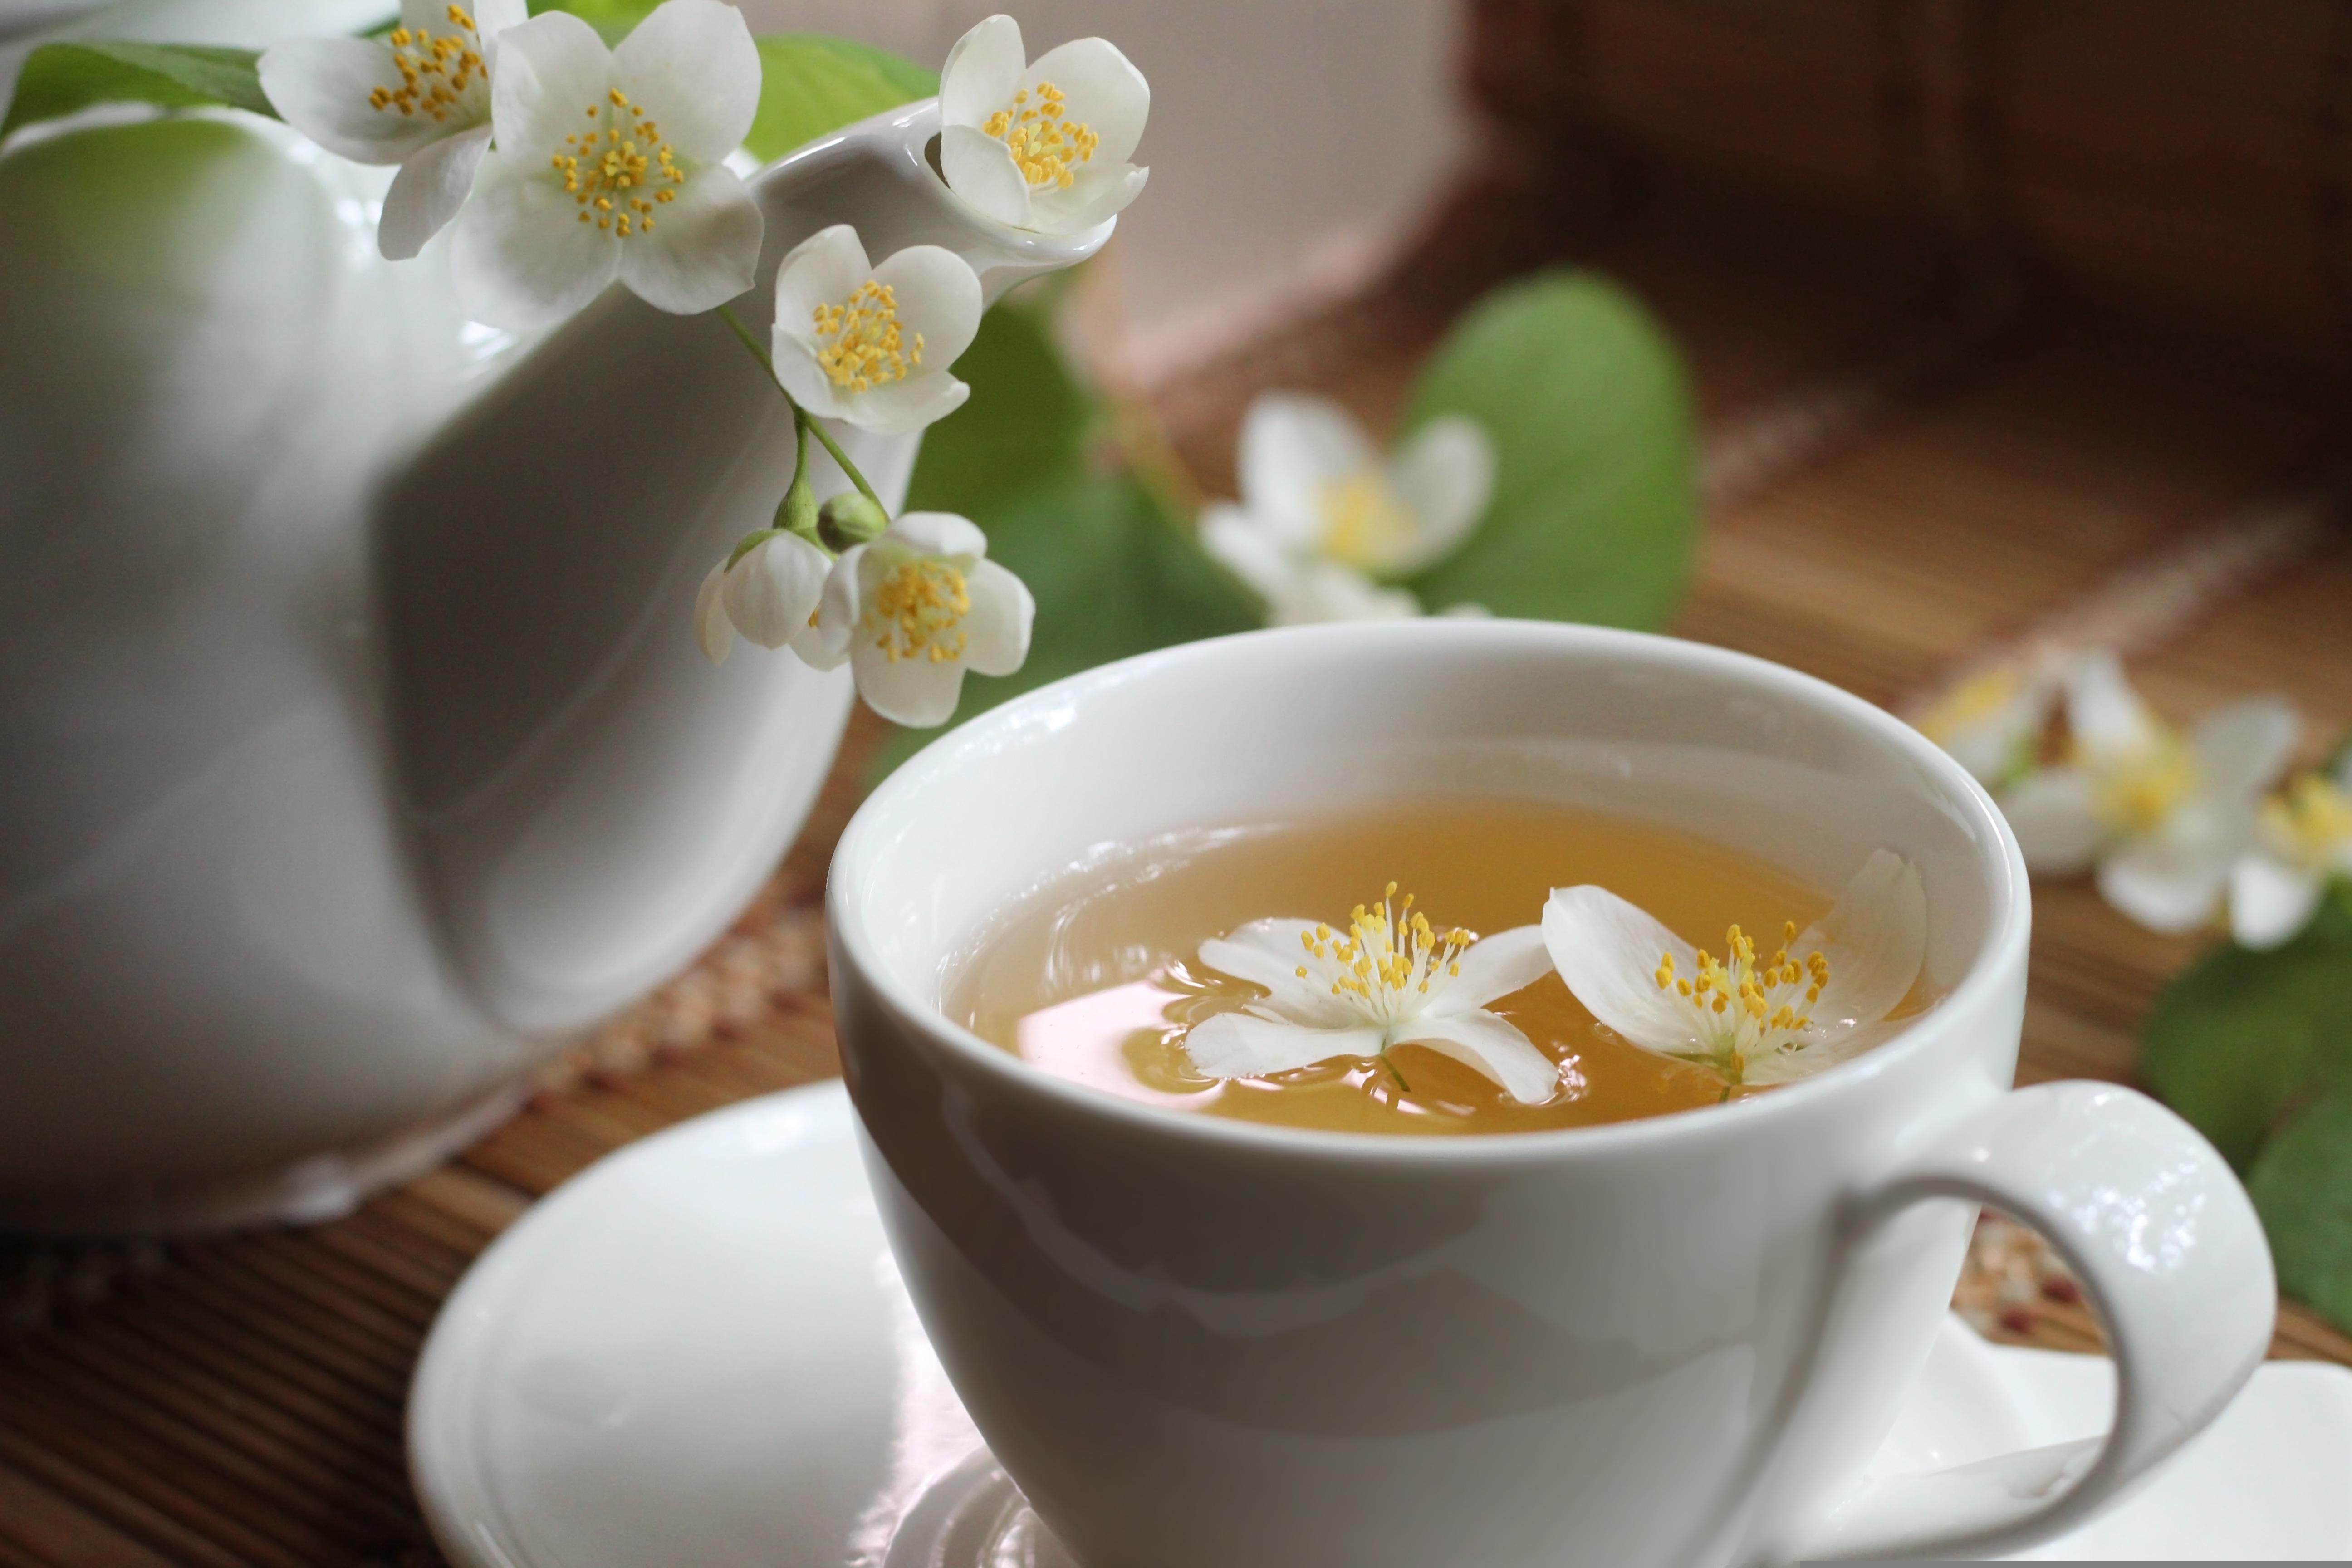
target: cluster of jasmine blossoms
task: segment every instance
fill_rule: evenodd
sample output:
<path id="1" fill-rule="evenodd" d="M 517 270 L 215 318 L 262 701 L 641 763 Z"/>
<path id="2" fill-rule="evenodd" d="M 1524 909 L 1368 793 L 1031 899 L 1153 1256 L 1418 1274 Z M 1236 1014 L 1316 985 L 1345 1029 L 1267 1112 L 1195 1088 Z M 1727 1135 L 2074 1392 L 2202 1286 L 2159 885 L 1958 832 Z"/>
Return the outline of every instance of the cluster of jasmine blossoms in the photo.
<path id="1" fill-rule="evenodd" d="M 2302 726 L 2293 705 L 2270 696 L 2224 704 L 2185 734 L 2161 721 L 2137 694 L 2113 654 L 2095 650 L 2031 676 L 1998 668 L 1965 684 L 1921 720 L 1921 728 L 1993 791 L 2032 872 L 2059 877 L 2090 873 L 2108 903 L 2150 930 L 2177 934 L 2209 925 L 2226 909 L 2233 936 L 2247 947 L 2273 948 L 2293 938 L 2310 921 L 2332 876 L 2352 876 L 2352 763 L 2301 776 L 2276 795 Z M 2063 741 L 2045 761 L 2043 738 L 2055 716 L 2063 716 Z"/>
<path id="2" fill-rule="evenodd" d="M 1912 989 L 1924 962 L 1927 918 L 1924 891 L 1915 868 L 1884 849 L 1872 855 L 1825 917 L 1802 931 L 1787 922 L 1782 947 L 1767 958 L 1738 926 L 1730 927 L 1722 957 L 1685 942 L 1649 913 L 1592 884 L 1552 890 L 1539 922 L 1479 937 L 1460 929 L 1438 929 L 1391 884 L 1378 905 L 1359 905 L 1341 926 L 1294 918 L 1255 921 L 1198 950 L 1204 966 L 1264 989 L 1263 998 L 1192 1025 L 1181 1044 L 1194 1069 L 1213 1079 L 1266 1078 L 1339 1060 L 1380 1064 L 1404 1090 L 1411 1088 L 1390 1053 L 1416 1044 L 1472 1067 L 1521 1104 L 1540 1105 L 1562 1093 L 1561 1066 L 1489 1005 L 1555 972 L 1598 1022 L 1640 1047 L 1714 1070 L 1730 1089 L 1783 1083 L 1845 1059 L 1885 1036 L 1887 1017 Z"/>
<path id="3" fill-rule="evenodd" d="M 1493 493 L 1496 465 L 1495 446 L 1484 427 L 1464 416 L 1433 418 L 1386 456 L 1339 405 L 1307 394 L 1262 394 L 1246 414 L 1237 453 L 1241 501 L 1210 508 L 1202 520 L 1202 544 L 1264 601 L 1269 625 L 1413 616 L 1423 611 L 1414 594 L 1392 582 L 1431 566 L 1461 545 L 1482 518 Z M 1479 605 L 1449 605 L 1446 614 L 1481 614 Z"/>
<path id="4" fill-rule="evenodd" d="M 719 0 L 666 0 L 614 47 L 581 18 L 559 10 L 526 19 L 522 0 L 403 0 L 399 25 L 384 37 L 300 39 L 273 47 L 258 62 L 263 88 L 284 120 L 331 152 L 358 162 L 397 166 L 379 222 L 379 248 L 391 259 L 412 258 L 446 227 L 459 303 L 478 321 L 519 331 L 559 323 L 617 282 L 654 307 L 679 314 L 717 310 L 768 372 L 793 416 L 794 474 L 771 526 L 748 534 L 711 570 L 696 598 L 695 637 L 713 662 L 725 658 L 737 635 L 828 670 L 847 662 L 866 702 L 897 722 L 936 726 L 953 713 L 966 671 L 1008 675 L 1026 659 L 1034 605 L 1018 578 L 985 558 L 985 538 L 968 519 L 934 512 L 892 519 L 833 433 L 840 424 L 892 436 L 917 432 L 961 406 L 971 388 L 948 372 L 977 333 L 982 290 L 970 264 L 942 247 L 915 246 L 874 263 L 852 226 L 822 230 L 788 254 L 775 277 L 773 330 L 762 346 L 729 307 L 752 287 L 766 226 L 759 205 L 730 166 L 759 110 L 762 67 L 740 12 Z M 949 191 L 988 220 L 1016 229 L 1069 234 L 1104 223 L 1139 194 L 1147 174 L 1129 162 L 1149 116 L 1149 84 L 1118 49 L 1102 39 L 1081 39 L 1027 62 L 1016 23 L 1000 15 L 979 24 L 950 50 L 942 77 L 941 170 Z M 813 438 L 853 487 L 819 503 L 812 487 Z"/>

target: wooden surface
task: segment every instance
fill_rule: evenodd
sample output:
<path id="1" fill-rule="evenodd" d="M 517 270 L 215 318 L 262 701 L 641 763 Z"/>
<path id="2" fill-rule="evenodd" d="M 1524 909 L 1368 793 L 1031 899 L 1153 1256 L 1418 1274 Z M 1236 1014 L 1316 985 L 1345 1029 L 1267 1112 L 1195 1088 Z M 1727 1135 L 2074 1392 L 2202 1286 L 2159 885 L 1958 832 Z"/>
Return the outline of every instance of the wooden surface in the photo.
<path id="1" fill-rule="evenodd" d="M 1394 414 L 1412 365 L 1462 300 L 1496 276 L 1566 253 L 1602 264 L 1643 292 L 1689 345 L 1718 502 L 1679 631 L 1812 670 L 1887 704 L 1910 701 L 1986 649 L 2109 595 L 2132 564 L 2179 552 L 2252 501 L 2327 470 L 2336 455 L 2325 390 L 2198 342 L 2063 310 L 2026 310 L 1958 334 L 1892 244 L 1790 226 L 1721 202 L 1657 206 L 1628 226 L 1532 219 L 1521 196 L 1504 186 L 1466 189 L 1433 243 L 1381 288 L 1154 392 L 1177 450 L 1211 493 L 1229 488 L 1232 437 L 1248 395 L 1268 384 L 1328 388 L 1379 421 Z M 0 1255 L 0 1565 L 435 1563 L 403 1469 L 399 1415 L 412 1361 L 439 1303 L 479 1250 L 540 1195 L 606 1152 L 687 1115 L 835 1072 L 816 907 L 826 851 L 846 816 L 878 727 L 861 721 L 807 834 L 761 901 L 694 971 L 608 1030 L 516 1120 L 452 1163 L 327 1226 L 173 1247 Z M 2336 525 L 2271 575 L 2171 616 L 2135 668 L 2175 718 L 2244 691 L 2284 690 L 2315 718 L 2313 742 L 2352 722 L 2352 543 Z M 2131 1077 L 2135 1032 L 2157 986 L 2198 944 L 2138 932 L 2079 887 L 2039 888 L 2024 1077 Z M 1988 1229 L 1958 1301 L 2000 1336 L 2072 1349 L 2095 1345 L 2096 1326 L 2030 1237 Z M 2294 1307 L 2282 1314 L 2276 1352 L 2352 1361 L 2352 1342 Z"/>

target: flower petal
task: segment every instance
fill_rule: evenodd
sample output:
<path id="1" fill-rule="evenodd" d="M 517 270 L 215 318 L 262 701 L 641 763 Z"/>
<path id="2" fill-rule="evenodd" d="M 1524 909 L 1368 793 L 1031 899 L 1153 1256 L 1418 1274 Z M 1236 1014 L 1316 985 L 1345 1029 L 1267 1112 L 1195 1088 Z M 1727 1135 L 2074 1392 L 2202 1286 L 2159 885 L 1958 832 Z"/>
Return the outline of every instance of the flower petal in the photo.
<path id="1" fill-rule="evenodd" d="M 1025 661 L 1030 646 L 1035 609 L 1033 595 L 1014 574 L 994 562 L 981 560 L 966 574 L 971 607 L 961 623 L 967 640 L 962 659 L 975 673 L 991 676 L 1006 676 L 1016 672 Z"/>
<path id="2" fill-rule="evenodd" d="M 1430 421 L 1412 435 L 1391 459 L 1387 477 L 1398 500 L 1413 513 L 1420 527 L 1407 550 L 1384 565 L 1388 571 L 1407 574 L 1439 561 L 1458 547 L 1484 515 L 1493 492 L 1496 464 L 1495 445 L 1481 425 L 1464 416 L 1445 416 Z"/>
<path id="3" fill-rule="evenodd" d="M 1927 902 L 1919 874 L 1908 861 L 1884 848 L 1874 851 L 1822 920 L 1801 933 L 1789 951 L 1799 961 L 1820 950 L 1830 964 L 1830 977 L 1818 1001 L 1807 1008 L 1824 1033 L 1875 1024 L 1901 1002 L 1916 982 L 1924 959 L 1927 932 Z"/>
<path id="4" fill-rule="evenodd" d="M 874 274 L 867 254 L 853 225 L 838 224 L 819 230 L 791 249 L 779 265 L 775 280 L 774 353 L 782 358 L 791 345 L 812 351 L 816 343 L 814 315 L 821 307 L 843 303 Z"/>
<path id="5" fill-rule="evenodd" d="M 810 618 L 816 610 L 833 563 L 815 544 L 788 532 L 766 539 L 741 556 L 726 573 L 725 605 L 728 617 L 743 637 L 771 649 L 783 647 L 808 628 Z"/>
<path id="6" fill-rule="evenodd" d="M 486 62 L 494 74 L 497 68 L 500 36 L 504 31 L 529 19 L 527 0 L 475 0 L 472 10 Z"/>
<path id="7" fill-rule="evenodd" d="M 2213 917 L 2229 879 L 2231 859 L 2225 853 L 2187 852 L 2162 843 L 2144 841 L 2131 845 L 2099 863 L 2096 880 L 2100 892 L 2113 907 L 2149 930 L 2171 934 L 2190 931 L 2207 923 Z"/>
<path id="8" fill-rule="evenodd" d="M 966 669 L 962 660 L 934 661 L 919 658 L 891 658 L 869 638 L 852 637 L 849 656 L 858 691 L 870 708 L 887 720 L 909 728 L 931 728 L 944 723 L 954 714 Z"/>
<path id="9" fill-rule="evenodd" d="M 559 321 L 592 301 L 614 277 L 623 242 L 592 225 L 578 224 L 576 203 L 551 182 L 518 173 L 508 156 L 495 151 L 486 158 L 477 193 L 462 210 L 453 236 L 452 266 L 460 303 L 470 318 L 496 327 L 522 331 Z M 564 16 L 563 13 L 547 13 L 530 24 Z"/>
<path id="10" fill-rule="evenodd" d="M 913 246 L 889 256 L 872 270 L 873 280 L 892 290 L 902 332 L 909 343 L 918 332 L 923 337 L 920 365 L 922 372 L 946 372 L 971 344 L 983 310 L 981 284 L 973 268 L 961 256 L 942 247 Z"/>
<path id="11" fill-rule="evenodd" d="M 1200 962 L 1210 968 L 1263 988 L 1269 994 L 1263 1007 L 1297 1024 L 1327 1028 L 1349 1026 L 1362 1021 L 1362 1015 L 1344 999 L 1332 994 L 1327 983 L 1298 975 L 1305 935 L 1316 930 L 1315 922 L 1290 919 L 1263 919 L 1238 927 L 1225 938 L 1204 941 L 1197 951 Z"/>
<path id="12" fill-rule="evenodd" d="M 1659 1052 L 1679 1052 L 1691 1047 L 1694 1037 L 1671 993 L 1660 989 L 1654 978 L 1663 955 L 1673 954 L 1677 970 L 1687 976 L 1698 972 L 1695 950 L 1644 910 L 1604 889 L 1590 884 L 1553 890 L 1546 905 L 1541 928 L 1549 954 L 1573 994 L 1601 1023 L 1639 1047 Z"/>
<path id="13" fill-rule="evenodd" d="M 687 160 L 713 163 L 736 149 L 748 132 L 757 111 L 763 74 L 758 51 L 740 9 L 719 0 L 664 0 L 613 50 L 612 66 L 621 89 L 657 123 L 660 137 Z"/>
<path id="14" fill-rule="evenodd" d="M 843 553 L 835 563 L 820 595 L 817 626 L 805 635 L 795 638 L 792 646 L 798 656 L 816 668 L 829 670 L 847 660 L 861 611 L 863 586 L 863 564 L 868 547 L 860 544 Z"/>
<path id="15" fill-rule="evenodd" d="M 2092 785 L 2086 773 L 2073 768 L 2053 768 L 2029 773 L 1997 798 L 2000 809 L 2017 840 L 2028 866 L 2036 875 L 2070 876 L 2088 869 L 2106 835 L 2095 809 Z"/>
<path id="16" fill-rule="evenodd" d="M 2229 907 L 2233 937 L 2241 946 L 2260 951 L 2280 947 L 2300 933 L 2314 915 L 2325 892 L 2326 878 L 2319 872 L 2288 865 L 2266 855 L 2250 854 L 2240 858 L 2232 869 L 2229 888 Z"/>
<path id="17" fill-rule="evenodd" d="M 2093 757 L 2129 756 L 2162 742 L 2164 730 L 2129 684 L 2116 656 L 2103 650 L 2078 658 L 2065 673 L 2068 724 L 2077 747 Z"/>
<path id="18" fill-rule="evenodd" d="M 1270 604 L 1270 624 L 1281 626 L 1416 617 L 1422 611 L 1417 598 L 1408 590 L 1382 586 L 1343 564 L 1328 561 L 1311 561 Z"/>
<path id="19" fill-rule="evenodd" d="M 731 649 L 735 634 L 723 602 L 727 564 L 723 560 L 714 565 L 698 588 L 694 613 L 695 634 L 698 647 L 713 665 L 723 664 Z"/>
<path id="20" fill-rule="evenodd" d="M 1098 139 L 1089 166 L 1128 163 L 1140 140 L 1150 112 L 1150 94 L 1147 79 L 1117 47 L 1101 37 L 1086 37 L 1057 46 L 1029 67 L 1026 75 L 1031 81 L 1050 81 L 1065 94 L 1066 118 L 1085 124 Z"/>
<path id="21" fill-rule="evenodd" d="M 1030 192 L 1028 226 L 1038 232 L 1057 235 L 1079 235 L 1118 216 L 1142 193 L 1150 172 L 1129 163 L 1107 166 L 1097 163 L 1082 168 L 1067 189 L 1040 189 Z"/>
<path id="22" fill-rule="evenodd" d="M 1199 526 L 1199 540 L 1204 550 L 1268 604 L 1295 589 L 1300 574 L 1298 566 L 1258 515 L 1234 505 L 1217 504 L 1206 509 Z"/>
<path id="23" fill-rule="evenodd" d="M 1485 1007 L 1488 1003 L 1530 985 L 1554 971 L 1540 924 L 1530 924 L 1491 934 L 1476 942 L 1462 953 L 1454 967 L 1458 972 L 1440 988 L 1433 988 L 1428 1013 L 1439 1016 Z"/>
<path id="24" fill-rule="evenodd" d="M 1337 1058 L 1375 1058 L 1382 1047 L 1382 1033 L 1378 1027 L 1318 1028 L 1258 1017 L 1245 1012 L 1219 1014 L 1191 1027 L 1181 1043 L 1194 1069 L 1213 1079 L 1256 1078 L 1303 1068 Z"/>
<path id="25" fill-rule="evenodd" d="M 873 542 L 877 545 L 894 545 L 926 555 L 948 557 L 983 557 L 987 550 L 986 535 L 970 520 L 953 513 L 921 511 L 904 513 Z"/>
<path id="26" fill-rule="evenodd" d="M 1031 226 L 1032 212 L 1029 188 L 1007 144 L 971 126 L 950 124 L 942 131 L 939 153 L 941 173 L 950 191 L 988 218 L 1011 226 L 1024 228 Z"/>
<path id="27" fill-rule="evenodd" d="M 847 423 L 850 400 L 856 395 L 836 386 L 815 361 L 812 353 L 787 340 L 781 331 L 775 334 L 772 363 L 778 382 L 803 410 L 818 417 Z"/>
<path id="28" fill-rule="evenodd" d="M 1301 954 L 1318 926 L 1316 921 L 1292 918 L 1266 918 L 1253 921 L 1233 930 L 1226 937 L 1204 940 L 1199 950 L 1200 961 L 1219 972 L 1260 986 L 1280 998 L 1296 989 L 1300 997 L 1310 999 L 1320 992 L 1309 983 L 1295 976 Z"/>
<path id="29" fill-rule="evenodd" d="M 1380 457 L 1364 433 L 1347 412 L 1329 399 L 1296 393 L 1266 393 L 1255 399 L 1244 418 L 1237 458 L 1242 499 L 1251 512 L 1296 545 L 1311 546 L 1321 539 L 1325 527 L 1323 509 L 1327 485 L 1377 467 Z"/>
<path id="30" fill-rule="evenodd" d="M 1759 1088 L 1811 1076 L 1852 1058 L 1898 1033 L 1901 1026 L 1881 1022 L 1816 1038 L 1793 1050 L 1770 1050 L 1748 1058 L 1742 1070 L 1742 1083 Z"/>
<path id="31" fill-rule="evenodd" d="M 2048 677 L 2000 668 L 1965 681 L 1917 722 L 1919 728 L 1981 784 L 1993 787 L 2021 774 L 2032 765 L 2032 745 L 2047 721 L 2054 690 Z"/>
<path id="32" fill-rule="evenodd" d="M 970 385 L 949 374 L 922 372 L 907 379 L 859 391 L 837 389 L 832 398 L 840 412 L 832 416 L 860 428 L 880 435 L 904 435 L 927 428 L 961 407 L 971 395 Z"/>
<path id="33" fill-rule="evenodd" d="M 987 17 L 968 30 L 950 49 L 940 76 L 940 110 L 942 127 L 979 127 L 1000 110 L 1008 108 L 1024 78 L 1026 62 L 1024 41 L 1015 18 L 1001 14 Z"/>
<path id="34" fill-rule="evenodd" d="M 378 40 L 360 38 L 298 38 L 278 44 L 261 54 L 256 68 L 265 95 L 285 121 L 329 152 L 362 163 L 388 164 L 404 162 L 419 149 L 455 132 L 470 129 L 474 121 L 436 121 L 425 115 L 375 109 L 369 100 L 375 89 L 398 89 L 404 84 L 390 47 Z"/>
<path id="35" fill-rule="evenodd" d="M 673 187 L 678 199 L 659 208 L 656 227 L 632 236 L 621 246 L 619 272 L 623 282 L 651 306 L 677 314 L 695 314 L 729 301 L 752 288 L 765 219 L 739 175 L 722 164 L 696 168 L 683 185 Z M 716 4 L 718 0 L 693 0 L 698 4 Z M 689 0 L 667 0 L 672 6 Z"/>
<path id="36" fill-rule="evenodd" d="M 821 626 L 810 626 L 795 636 L 788 645 L 793 653 L 812 668 L 820 671 L 830 671 L 837 668 L 849 658 L 845 644 L 836 647 Z"/>
<path id="37" fill-rule="evenodd" d="M 582 130 L 585 107 L 604 108 L 614 79 L 611 54 L 591 25 L 571 13 L 550 10 L 500 34 L 499 65 L 492 79 L 493 115 L 498 150 L 503 158 L 531 167 L 544 166 L 548 157 L 562 150 L 565 136 Z"/>
<path id="38" fill-rule="evenodd" d="M 379 249 L 387 259 L 413 259 L 425 244 L 454 217 L 472 190 L 476 174 L 491 141 L 491 126 L 483 124 L 461 134 L 446 137 L 423 148 L 404 162 L 386 193 L 379 224 Z"/>
<path id="39" fill-rule="evenodd" d="M 1391 1030 L 1392 1045 L 1417 1044 L 1464 1063 L 1501 1085 L 1517 1101 L 1537 1105 L 1551 1098 L 1559 1087 L 1559 1066 L 1533 1045 L 1518 1028 L 1490 1012 L 1475 1011 L 1441 1015 L 1428 1014 Z"/>
<path id="40" fill-rule="evenodd" d="M 2196 728 L 2191 742 L 2204 786 L 2215 795 L 2226 800 L 2250 799 L 2271 786 L 2285 769 L 2294 749 L 2303 724 L 2294 705 L 2278 697 L 2263 697 L 2231 702 L 2210 713 Z"/>

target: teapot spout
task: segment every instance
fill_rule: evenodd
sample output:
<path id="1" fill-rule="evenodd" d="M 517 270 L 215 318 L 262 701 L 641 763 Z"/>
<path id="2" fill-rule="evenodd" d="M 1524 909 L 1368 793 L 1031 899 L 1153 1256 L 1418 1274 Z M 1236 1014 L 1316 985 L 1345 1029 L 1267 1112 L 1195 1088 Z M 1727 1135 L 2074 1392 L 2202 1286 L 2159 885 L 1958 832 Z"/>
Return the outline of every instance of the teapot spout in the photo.
<path id="1" fill-rule="evenodd" d="M 791 417 L 763 373 L 718 319 L 664 315 L 616 289 L 550 336 L 527 347 L 392 474 L 373 516 L 373 559 L 394 769 L 414 856 L 448 954 L 490 1013 L 511 1028 L 553 1034 L 583 1028 L 675 972 L 723 930 L 772 869 L 824 779 L 853 697 L 848 677 L 749 647 L 715 669 L 697 652 L 689 625 L 698 580 L 735 540 L 767 522 L 791 476 Z M 771 320 L 773 272 L 785 252 L 823 226 L 850 223 L 877 259 L 911 244 L 943 245 L 972 264 L 990 303 L 1021 281 L 1083 261 L 1109 238 L 1113 223 L 1076 236 L 1026 235 L 974 214 L 947 189 L 929 162 L 939 110 L 929 100 L 875 118 L 803 149 L 749 181 L 767 223 L 758 285 L 735 308 L 756 331 Z M 902 500 L 920 437 L 842 429 L 838 438 L 893 511 Z M 815 477 L 820 496 L 847 486 L 828 460 Z"/>

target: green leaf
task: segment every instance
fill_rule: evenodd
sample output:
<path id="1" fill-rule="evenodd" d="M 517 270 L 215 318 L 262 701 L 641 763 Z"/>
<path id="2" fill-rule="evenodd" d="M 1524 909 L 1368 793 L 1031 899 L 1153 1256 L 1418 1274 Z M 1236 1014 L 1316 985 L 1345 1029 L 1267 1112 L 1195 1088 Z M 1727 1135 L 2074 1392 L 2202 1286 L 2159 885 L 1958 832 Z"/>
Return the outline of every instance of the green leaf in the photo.
<path id="1" fill-rule="evenodd" d="M 235 48 L 107 40 L 47 44 L 34 50 L 26 59 L 0 134 L 100 103 L 134 102 L 170 108 L 225 106 L 278 118 L 258 81 L 256 52 Z"/>
<path id="2" fill-rule="evenodd" d="M 2248 1186 L 2267 1233 L 2282 1288 L 2323 1313 L 2338 1326 L 2352 1331 L 2352 1084 L 2346 1083 L 2308 1107 L 2269 1142 L 2249 1173 Z"/>
<path id="3" fill-rule="evenodd" d="M 852 40 L 813 34 L 765 35 L 757 40 L 763 73 L 761 102 L 745 145 L 762 162 L 770 162 L 836 130 L 910 101 L 935 95 L 939 89 L 936 73 L 882 49 Z"/>
<path id="4" fill-rule="evenodd" d="M 2340 882 L 2303 934 L 2271 952 L 2221 945 L 2174 979 L 2159 997 L 2146 1026 L 2142 1074 L 2153 1090 L 2205 1134 L 2237 1168 L 2245 1169 L 2279 1118 L 2298 1100 L 2352 1080 L 2352 890 Z"/>
<path id="5" fill-rule="evenodd" d="M 1496 492 L 1485 520 L 1462 550 L 1408 583 L 1432 611 L 1470 601 L 1501 615 L 1646 628 L 1664 625 L 1685 591 L 1697 528 L 1690 406 L 1681 365 L 1666 336 L 1641 306 L 1621 288 L 1592 274 L 1555 272 L 1496 290 L 1459 322 L 1422 374 L 1404 425 L 1407 430 L 1442 414 L 1466 414 L 1486 426 L 1499 449 Z"/>
<path id="6" fill-rule="evenodd" d="M 954 365 L 954 374 L 973 388 L 964 406 L 926 431 L 903 510 L 955 511 L 988 527 L 993 512 L 1030 489 L 1078 474 L 1097 420 L 1088 395 L 1070 373 L 1052 339 L 1046 313 L 1016 299 L 1001 303 L 984 316 L 974 342 Z"/>
<path id="7" fill-rule="evenodd" d="M 1010 678 L 968 677 L 954 723 L 1049 681 L 1140 652 L 1184 641 L 1254 628 L 1260 623 L 1256 607 L 1131 477 L 1075 474 L 998 502 L 984 523 L 990 538 L 990 556 L 1010 568 L 1028 584 L 1038 604 L 1033 646 L 1024 668 Z M 901 731 L 885 750 L 877 775 L 919 750 L 937 731 Z"/>

